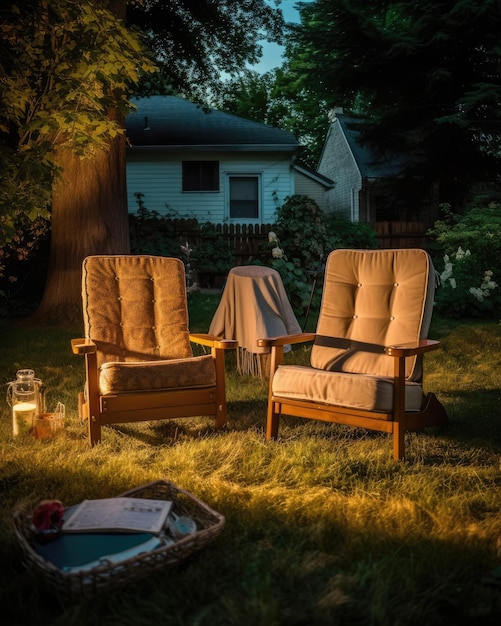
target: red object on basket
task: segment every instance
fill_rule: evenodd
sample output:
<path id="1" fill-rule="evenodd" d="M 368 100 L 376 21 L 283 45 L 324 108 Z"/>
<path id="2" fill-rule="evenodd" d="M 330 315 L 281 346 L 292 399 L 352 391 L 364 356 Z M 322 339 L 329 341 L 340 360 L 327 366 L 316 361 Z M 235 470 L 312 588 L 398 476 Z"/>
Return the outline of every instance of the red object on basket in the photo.
<path id="1" fill-rule="evenodd" d="M 33 527 L 38 531 L 45 531 L 59 529 L 61 528 L 64 518 L 64 508 L 62 504 L 59 500 L 42 500 L 34 511 L 32 521 Z"/>

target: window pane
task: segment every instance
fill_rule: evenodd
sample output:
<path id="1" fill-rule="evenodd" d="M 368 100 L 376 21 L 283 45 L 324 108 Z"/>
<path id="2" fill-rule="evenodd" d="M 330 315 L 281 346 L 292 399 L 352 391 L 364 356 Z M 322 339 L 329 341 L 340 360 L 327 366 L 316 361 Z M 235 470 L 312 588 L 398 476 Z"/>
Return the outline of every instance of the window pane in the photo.
<path id="1" fill-rule="evenodd" d="M 230 218 L 248 218 L 257 219 L 259 215 L 258 190 L 258 177 L 247 177 L 230 176 Z"/>
<path id="2" fill-rule="evenodd" d="M 219 165 L 218 161 L 183 161 L 182 166 L 182 187 L 183 191 L 219 191 Z"/>

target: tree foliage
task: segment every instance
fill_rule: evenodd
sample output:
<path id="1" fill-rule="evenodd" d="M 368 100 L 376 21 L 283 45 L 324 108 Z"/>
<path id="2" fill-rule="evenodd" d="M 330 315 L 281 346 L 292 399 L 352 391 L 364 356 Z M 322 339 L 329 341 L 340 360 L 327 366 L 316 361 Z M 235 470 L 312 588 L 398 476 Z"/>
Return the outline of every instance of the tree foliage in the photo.
<path id="1" fill-rule="evenodd" d="M 130 0 L 130 20 L 125 27 L 126 0 L 25 0 L 22 4 L 6 0 L 0 7 L 0 246 L 17 238 L 16 228 L 29 226 L 42 215 L 52 217 L 50 262 L 44 297 L 37 313 L 39 321 L 53 319 L 80 320 L 78 274 L 84 255 L 101 253 L 116 254 L 129 251 L 125 175 L 125 144 L 123 132 L 123 115 L 129 107 L 128 96 L 142 73 L 152 68 L 150 58 L 154 58 L 162 73 L 152 88 L 174 89 L 203 99 L 209 89 L 216 90 L 220 71 L 235 72 L 247 61 L 255 62 L 260 54 L 259 37 L 280 38 L 283 21 L 280 14 L 263 0 L 178 0 L 171 2 L 156 0 Z M 145 55 L 137 27 L 143 30 L 151 55 Z M 1 255 L 13 254 L 13 247 L 0 247 L 0 276 L 2 272 Z"/>
<path id="2" fill-rule="evenodd" d="M 148 0 L 148 2 L 132 2 L 128 12 L 128 22 L 138 27 L 149 37 L 149 45 L 159 66 L 159 74 L 152 80 L 148 76 L 142 85 L 142 93 L 158 93 L 159 89 L 181 93 L 189 97 L 205 102 L 222 88 L 224 82 L 223 73 L 234 77 L 242 73 L 247 63 L 254 64 L 258 62 L 262 53 L 261 39 L 281 43 L 284 29 L 284 21 L 282 13 L 265 0 L 178 0 L 172 3 L 161 0 Z M 277 0 L 274 4 L 279 5 L 282 0 Z"/>
<path id="3" fill-rule="evenodd" d="M 128 110 L 126 95 L 132 84 L 138 81 L 140 73 L 153 67 L 144 54 L 137 34 L 127 29 L 99 2 L 93 0 L 77 3 L 71 0 L 26 0 L 22 4 L 5 1 L 0 7 L 0 157 L 0 244 L 11 240 L 18 227 L 41 216 L 48 217 L 53 181 L 64 165 L 58 161 L 57 152 L 65 147 L 83 157 L 91 157 L 94 150 L 106 147 L 110 140 L 124 131 L 116 120 L 108 117 L 109 108 L 117 108 L 124 112 Z"/>
<path id="4" fill-rule="evenodd" d="M 49 217 L 52 184 L 63 164 L 58 162 L 56 148 L 69 148 L 77 154 L 88 156 L 123 130 L 116 117 L 107 115 L 112 107 L 125 113 L 129 110 L 128 95 L 143 75 L 143 92 L 151 91 L 151 58 L 155 57 L 159 70 L 153 89 L 176 90 L 206 98 L 209 85 L 213 90 L 219 83 L 221 70 L 234 74 L 248 62 L 256 62 L 260 54 L 258 34 L 277 40 L 281 38 L 283 22 L 281 13 L 260 0 L 181 1 L 174 3 L 155 0 L 130 2 L 128 28 L 107 8 L 109 3 L 96 0 L 26 0 L 22 3 L 6 0 L 0 7 L 0 246 L 11 240 L 20 224 L 25 226 L 40 216 Z M 149 42 L 150 56 L 146 56 L 142 40 Z"/>
<path id="5" fill-rule="evenodd" d="M 7 0 L 0 5 L 0 200 L 0 244 L 12 237 L 20 212 L 32 219 L 41 214 L 48 215 L 52 181 L 60 166 L 54 156 L 56 146 L 65 146 L 83 156 L 96 147 L 104 147 L 108 140 L 124 130 L 107 113 L 112 106 L 126 113 L 129 107 L 127 99 L 134 84 L 153 68 L 144 53 L 137 31 L 141 28 L 159 68 L 156 87 L 163 81 L 163 89 L 176 90 L 206 98 L 208 86 L 215 89 L 220 82 L 220 72 L 237 73 L 248 62 L 257 62 L 261 51 L 258 34 L 278 41 L 282 35 L 283 19 L 281 13 L 261 0 L 180 1 L 175 3 L 154 0 L 130 3 L 128 29 L 107 8 L 108 2 L 63 0 L 26 0 L 22 3 Z M 144 78 L 143 87 L 147 92 L 149 78 Z"/>
<path id="6" fill-rule="evenodd" d="M 287 71 L 287 65 L 280 67 L 263 74 L 250 70 L 237 77 L 226 81 L 215 99 L 214 106 L 228 112 L 294 133 L 301 145 L 298 152 L 299 159 L 315 169 L 328 127 L 328 108 L 326 102 L 303 88 L 297 88 L 296 84 L 290 82 L 290 75 Z"/>
<path id="7" fill-rule="evenodd" d="M 442 200 L 453 204 L 462 200 L 472 184 L 485 179 L 493 181 L 499 169 L 499 152 L 495 143 L 501 128 L 501 49 L 499 42 L 501 23 L 501 5 L 498 0 L 399 0 L 315 0 L 300 4 L 301 24 L 291 26 L 286 48 L 288 82 L 297 89 L 303 89 L 332 106 L 343 106 L 347 112 L 359 114 L 365 119 L 364 140 L 383 153 L 411 155 L 403 174 L 420 182 L 424 190 L 438 184 Z"/>

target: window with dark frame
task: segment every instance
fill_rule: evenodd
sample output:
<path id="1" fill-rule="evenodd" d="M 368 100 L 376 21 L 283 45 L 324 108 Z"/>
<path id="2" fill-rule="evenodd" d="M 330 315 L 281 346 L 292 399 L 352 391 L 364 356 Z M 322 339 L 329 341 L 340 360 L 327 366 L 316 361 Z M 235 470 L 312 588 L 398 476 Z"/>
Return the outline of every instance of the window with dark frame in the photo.
<path id="1" fill-rule="evenodd" d="M 259 178 L 256 176 L 237 176 L 233 175 L 229 177 L 229 197 L 230 219 L 259 219 Z"/>
<path id="2" fill-rule="evenodd" d="M 219 161 L 182 161 L 182 191 L 219 191 Z"/>

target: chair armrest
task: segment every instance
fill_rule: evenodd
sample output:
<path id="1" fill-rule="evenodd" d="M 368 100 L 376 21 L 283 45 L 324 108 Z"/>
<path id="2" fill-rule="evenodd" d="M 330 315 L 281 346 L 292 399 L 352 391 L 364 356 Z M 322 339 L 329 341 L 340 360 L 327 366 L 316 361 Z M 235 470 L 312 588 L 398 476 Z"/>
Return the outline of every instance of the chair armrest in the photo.
<path id="1" fill-rule="evenodd" d="M 238 342 L 235 340 L 228 339 L 224 339 L 208 334 L 197 333 L 195 334 L 190 334 L 189 337 L 190 341 L 197 344 L 227 350 L 232 349 L 236 349 Z"/>
<path id="2" fill-rule="evenodd" d="M 398 345 L 385 347 L 385 352 L 387 355 L 399 358 L 411 356 L 420 354 L 434 350 L 438 348 L 441 342 L 433 340 L 423 339 L 416 343 L 406 343 Z"/>
<path id="3" fill-rule="evenodd" d="M 71 345 L 73 354 L 78 354 L 82 355 L 96 352 L 97 348 L 95 343 L 91 340 L 86 338 L 71 339 Z"/>
<path id="4" fill-rule="evenodd" d="M 316 338 L 316 333 L 301 333 L 297 334 L 281 336 L 266 338 L 258 339 L 257 342 L 258 347 L 268 347 L 281 346 L 302 343 L 312 341 Z"/>

